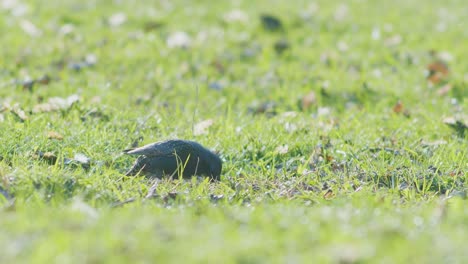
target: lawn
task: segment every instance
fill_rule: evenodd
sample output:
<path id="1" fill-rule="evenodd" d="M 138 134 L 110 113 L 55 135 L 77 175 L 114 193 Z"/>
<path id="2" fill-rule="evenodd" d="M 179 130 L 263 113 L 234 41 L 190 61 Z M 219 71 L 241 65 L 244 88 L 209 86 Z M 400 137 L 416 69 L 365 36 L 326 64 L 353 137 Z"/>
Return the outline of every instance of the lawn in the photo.
<path id="1" fill-rule="evenodd" d="M 333 1 L 118 1 L 0 0 L 0 263 L 430 263 L 468 263 L 466 244 L 468 233 L 468 103 L 468 5 L 462 0 L 437 1 L 369 0 Z M 194 140 L 217 152 L 224 162 L 220 183 L 201 178 L 156 181 L 143 177 L 125 177 L 135 158 L 122 153 L 123 149 L 174 138 Z"/>

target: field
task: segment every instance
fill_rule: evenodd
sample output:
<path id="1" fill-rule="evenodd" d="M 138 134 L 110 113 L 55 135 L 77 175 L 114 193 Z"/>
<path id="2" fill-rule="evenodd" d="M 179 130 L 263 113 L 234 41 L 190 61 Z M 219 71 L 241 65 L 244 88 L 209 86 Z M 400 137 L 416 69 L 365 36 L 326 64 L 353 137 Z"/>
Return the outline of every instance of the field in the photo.
<path id="1" fill-rule="evenodd" d="M 466 244 L 468 233 L 468 103 L 468 5 L 462 0 L 437 1 L 369 0 L 333 1 L 122 1 L 48 1 L 0 0 L 0 263 L 438 263 L 468 263 Z M 124 149 L 171 138 L 192 139 L 217 152 L 224 162 L 220 183 L 203 178 L 154 181 L 148 178 L 123 176 L 136 158 L 122 153 Z"/>

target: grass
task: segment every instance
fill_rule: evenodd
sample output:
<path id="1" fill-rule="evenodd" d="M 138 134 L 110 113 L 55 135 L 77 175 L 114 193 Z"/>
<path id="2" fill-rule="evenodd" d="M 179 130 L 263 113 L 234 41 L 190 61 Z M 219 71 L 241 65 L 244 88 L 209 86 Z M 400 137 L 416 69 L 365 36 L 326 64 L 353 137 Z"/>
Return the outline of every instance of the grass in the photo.
<path id="1" fill-rule="evenodd" d="M 466 207 L 468 144 L 464 128 L 453 129 L 446 124 L 449 118 L 467 123 L 467 32 L 464 17 L 468 10 L 463 1 L 316 1 L 297 1 L 289 2 L 276 1 L 218 1 L 127 2 L 123 1 L 50 1 L 45 5 L 39 1 L 2 1 L 0 12 L 1 47 L 0 60 L 0 231 L 1 263 L 48 263 L 157 262 L 226 263 L 390 262 L 463 263 L 468 259 L 464 245 L 468 215 Z M 134 159 L 121 153 L 122 149 L 170 138 L 192 139 L 219 152 L 224 162 L 222 180 L 217 184 L 201 179 L 154 182 L 149 179 L 123 176 Z M 271 31 L 262 26 L 260 14 L 271 14 L 282 21 L 282 29 Z M 177 32 L 185 32 L 190 38 L 187 48 L 169 47 L 167 40 Z M 224 17 L 234 10 L 241 10 L 246 19 L 231 22 Z M 279 54 L 274 44 L 286 40 L 290 48 Z M 198 131 L 194 126 L 211 119 L 212 125 Z"/>

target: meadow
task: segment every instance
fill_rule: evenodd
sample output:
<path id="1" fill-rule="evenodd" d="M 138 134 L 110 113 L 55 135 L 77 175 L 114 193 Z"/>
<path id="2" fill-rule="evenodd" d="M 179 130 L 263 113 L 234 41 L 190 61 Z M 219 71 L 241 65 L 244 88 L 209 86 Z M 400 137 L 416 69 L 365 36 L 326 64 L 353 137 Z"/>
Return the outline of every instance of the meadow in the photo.
<path id="1" fill-rule="evenodd" d="M 74 1 L 0 0 L 0 263 L 432 263 L 467 263 L 466 238 L 468 234 L 468 131 L 468 18 L 468 5 L 462 0 L 435 1 L 371 0 L 331 1 L 241 1 L 142 1 L 106 0 Z M 158 141 L 176 138 L 194 140 L 217 152 L 224 162 L 220 182 L 211 182 L 205 178 L 162 180 L 124 176 L 136 157 L 122 154 L 122 150 Z"/>

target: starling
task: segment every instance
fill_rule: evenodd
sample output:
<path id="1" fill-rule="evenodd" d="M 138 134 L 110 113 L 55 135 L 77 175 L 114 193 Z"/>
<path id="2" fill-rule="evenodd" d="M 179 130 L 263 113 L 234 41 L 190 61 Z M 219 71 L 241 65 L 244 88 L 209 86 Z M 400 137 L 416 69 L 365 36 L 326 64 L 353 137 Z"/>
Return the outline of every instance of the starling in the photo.
<path id="1" fill-rule="evenodd" d="M 167 141 L 152 143 L 138 148 L 123 150 L 124 153 L 132 155 L 140 155 L 135 162 L 132 167 L 125 175 L 130 176 L 141 174 L 151 177 L 161 178 L 164 176 L 177 177 L 182 173 L 183 178 L 189 178 L 195 175 L 198 176 L 204 175 L 209 177 L 214 180 L 220 180 L 220 176 L 222 167 L 222 161 L 217 155 L 196 142 L 185 140 L 168 140 Z"/>

